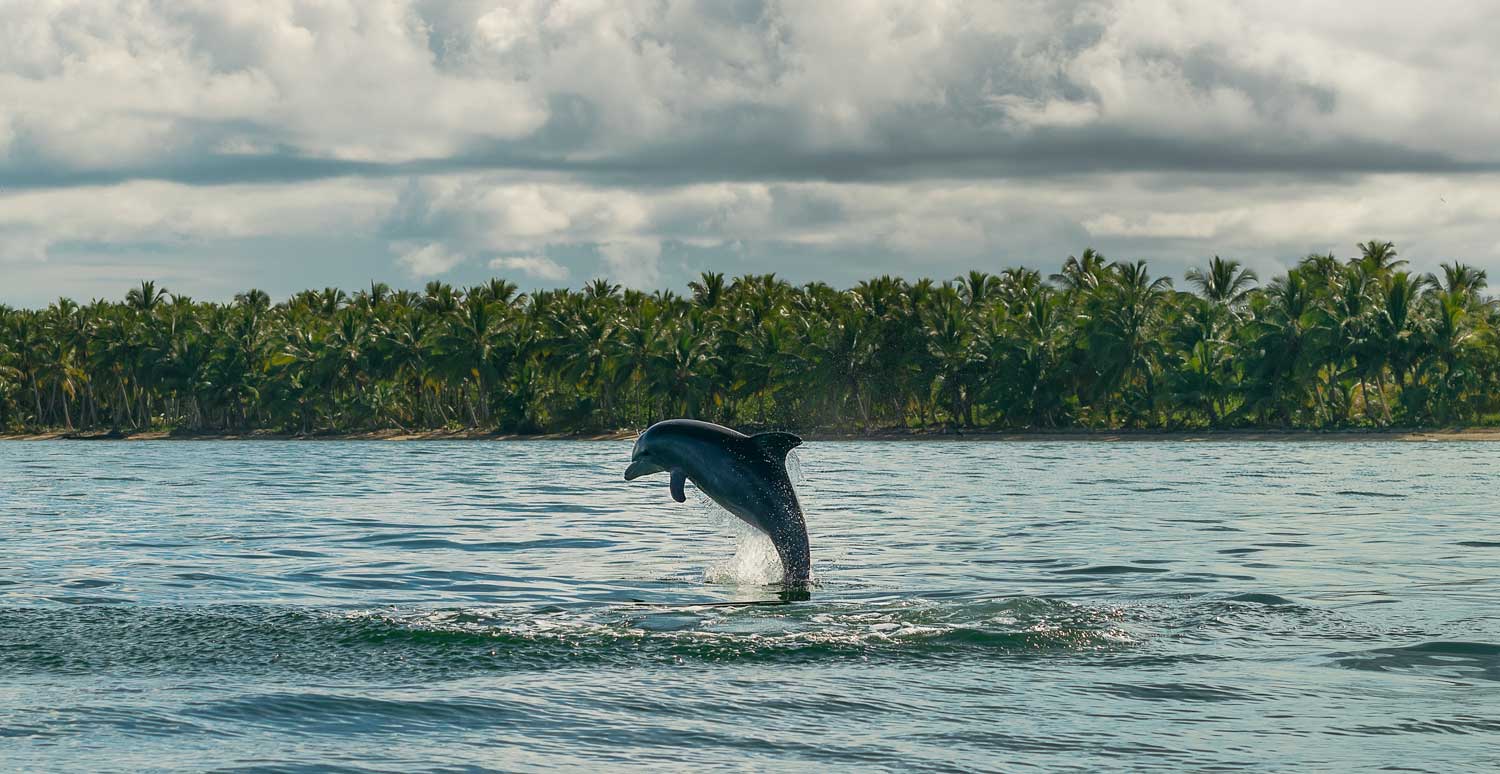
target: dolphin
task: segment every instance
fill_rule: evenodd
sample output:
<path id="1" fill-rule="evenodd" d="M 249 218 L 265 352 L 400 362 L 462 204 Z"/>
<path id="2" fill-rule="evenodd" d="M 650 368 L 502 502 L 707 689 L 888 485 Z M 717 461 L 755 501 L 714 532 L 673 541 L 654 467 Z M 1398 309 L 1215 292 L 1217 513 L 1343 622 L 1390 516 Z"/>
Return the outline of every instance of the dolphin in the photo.
<path id="1" fill-rule="evenodd" d="M 686 479 L 731 513 L 770 537 L 781 561 L 784 586 L 805 588 L 811 579 L 809 543 L 803 513 L 785 467 L 786 453 L 803 443 L 798 436 L 783 432 L 768 432 L 749 436 L 717 424 L 687 419 L 673 419 L 655 423 L 637 438 L 624 478 L 628 481 L 653 473 L 670 472 L 670 495 L 679 503 L 687 500 L 683 487 Z"/>

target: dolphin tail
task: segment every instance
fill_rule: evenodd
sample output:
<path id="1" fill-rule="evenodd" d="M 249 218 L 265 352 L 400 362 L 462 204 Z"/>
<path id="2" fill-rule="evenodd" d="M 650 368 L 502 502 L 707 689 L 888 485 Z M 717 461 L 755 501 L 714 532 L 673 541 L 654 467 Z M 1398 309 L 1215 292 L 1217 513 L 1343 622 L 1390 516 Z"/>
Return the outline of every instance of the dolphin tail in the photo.
<path id="1" fill-rule="evenodd" d="M 764 432 L 750 437 L 750 442 L 763 452 L 773 461 L 784 462 L 787 453 L 792 449 L 802 444 L 802 439 L 795 434 L 784 432 Z"/>

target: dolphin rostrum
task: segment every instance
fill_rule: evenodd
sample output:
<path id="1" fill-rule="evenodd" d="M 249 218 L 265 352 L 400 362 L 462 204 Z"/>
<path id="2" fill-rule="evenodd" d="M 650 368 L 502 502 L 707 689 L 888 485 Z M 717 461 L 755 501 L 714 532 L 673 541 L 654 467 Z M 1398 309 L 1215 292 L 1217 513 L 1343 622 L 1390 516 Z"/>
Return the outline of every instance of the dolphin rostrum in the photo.
<path id="1" fill-rule="evenodd" d="M 670 493 L 677 502 L 685 502 L 684 481 L 689 479 L 720 506 L 770 537 L 782 563 L 786 586 L 806 586 L 811 578 L 809 544 L 803 513 L 785 467 L 786 453 L 803 442 L 798 436 L 783 432 L 768 432 L 749 436 L 712 423 L 686 419 L 673 419 L 654 424 L 638 437 L 632 453 L 632 461 L 623 475 L 627 481 L 653 473 L 670 472 Z"/>

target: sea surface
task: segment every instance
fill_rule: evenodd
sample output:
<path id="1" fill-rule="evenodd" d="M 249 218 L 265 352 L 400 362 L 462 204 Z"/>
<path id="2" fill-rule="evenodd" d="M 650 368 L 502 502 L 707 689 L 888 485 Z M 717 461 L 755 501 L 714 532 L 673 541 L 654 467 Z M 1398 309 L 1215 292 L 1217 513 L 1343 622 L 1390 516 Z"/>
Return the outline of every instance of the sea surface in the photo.
<path id="1" fill-rule="evenodd" d="M 197 442 L 0 442 L 0 772 L 735 770 L 794 771 L 1498 771 L 1500 760 L 1500 443 L 810 442 L 797 451 L 794 471 L 809 522 L 818 584 L 807 601 L 782 602 L 769 546 L 690 488 L 687 505 L 671 502 L 665 476 L 623 482 L 629 442 Z"/>

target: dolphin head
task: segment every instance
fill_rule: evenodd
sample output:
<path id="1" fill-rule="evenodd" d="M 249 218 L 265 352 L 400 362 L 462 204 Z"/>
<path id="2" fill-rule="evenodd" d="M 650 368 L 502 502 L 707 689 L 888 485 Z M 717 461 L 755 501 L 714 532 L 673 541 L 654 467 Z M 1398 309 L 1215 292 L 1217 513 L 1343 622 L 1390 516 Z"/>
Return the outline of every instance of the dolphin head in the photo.
<path id="1" fill-rule="evenodd" d="M 684 433 L 685 427 L 668 422 L 655 424 L 641 435 L 633 448 L 631 462 L 624 475 L 626 481 L 659 472 L 670 472 L 671 476 L 669 488 L 673 499 L 679 502 L 687 501 L 684 486 L 688 477 L 686 465 L 688 457 L 692 456 L 690 439 L 691 432 Z"/>
<path id="2" fill-rule="evenodd" d="M 681 461 L 675 447 L 656 424 L 638 437 L 632 451 L 631 461 L 624 473 L 625 480 L 630 481 L 643 476 L 668 471 L 680 466 Z"/>

